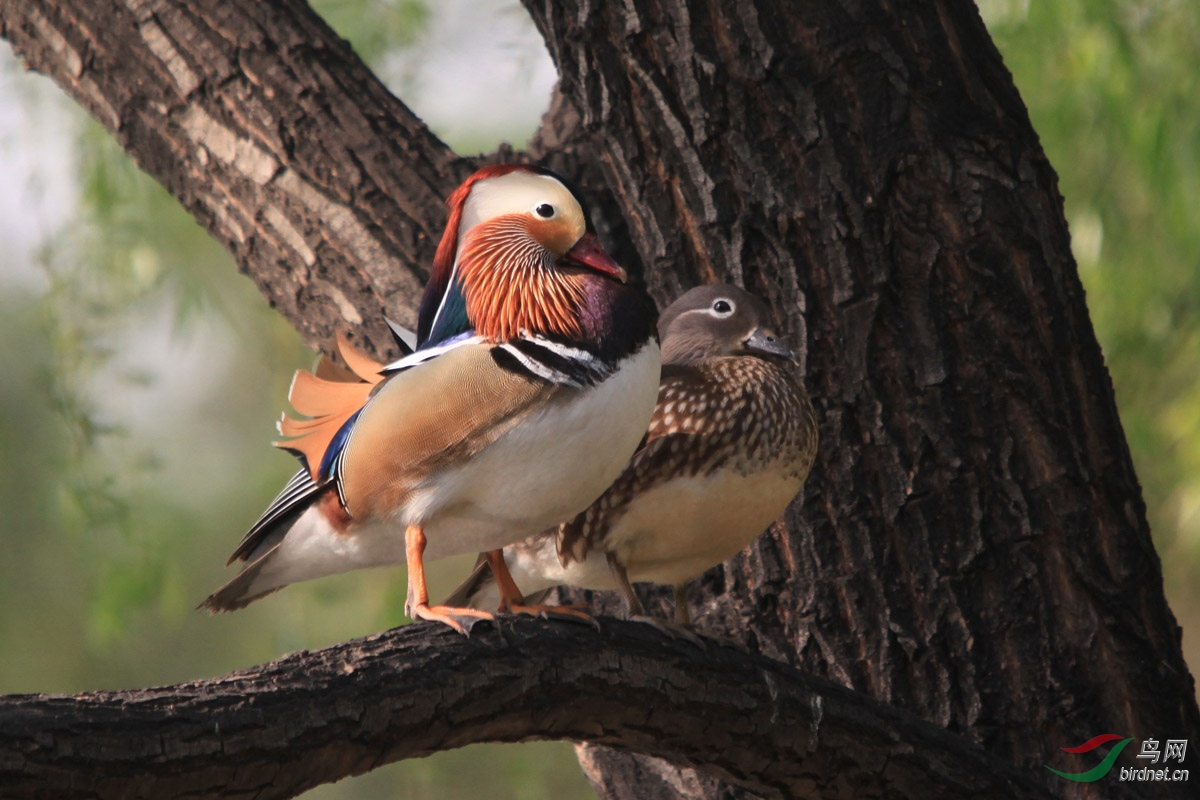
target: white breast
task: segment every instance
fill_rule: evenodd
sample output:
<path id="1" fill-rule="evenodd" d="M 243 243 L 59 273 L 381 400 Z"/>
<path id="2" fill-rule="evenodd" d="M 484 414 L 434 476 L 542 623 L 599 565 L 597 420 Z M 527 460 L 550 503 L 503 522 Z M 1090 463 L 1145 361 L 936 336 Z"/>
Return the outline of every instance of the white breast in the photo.
<path id="1" fill-rule="evenodd" d="M 645 432 L 656 402 L 660 358 L 658 345 L 652 342 L 624 361 L 615 373 L 598 385 L 578 390 L 576 398 L 553 404 L 535 413 L 470 461 L 435 477 L 398 516 L 399 524 L 423 523 L 428 543 L 426 557 L 430 559 L 503 547 L 572 517 L 596 499 L 621 472 Z"/>

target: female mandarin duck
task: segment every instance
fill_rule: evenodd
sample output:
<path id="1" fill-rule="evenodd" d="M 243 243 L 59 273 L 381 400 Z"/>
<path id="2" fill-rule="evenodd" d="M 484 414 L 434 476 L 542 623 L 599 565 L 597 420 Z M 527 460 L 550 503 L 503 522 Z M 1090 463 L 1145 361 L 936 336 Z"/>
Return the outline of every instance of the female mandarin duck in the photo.
<path id="1" fill-rule="evenodd" d="M 663 361 L 657 404 L 644 442 L 611 487 L 588 508 L 569 522 L 503 550 L 504 565 L 497 573 L 483 562 L 448 601 L 484 608 L 523 592 L 530 594 L 558 585 L 621 590 L 631 614 L 645 614 L 630 582 L 651 582 L 675 586 L 676 621 L 686 624 L 688 615 L 683 589 L 688 581 L 739 552 L 780 516 L 801 489 L 815 457 L 818 439 L 815 415 L 807 393 L 788 365 L 796 356 L 765 324 L 768 312 L 761 301 L 734 286 L 718 285 L 695 288 L 665 310 L 659 323 Z"/>
<path id="2" fill-rule="evenodd" d="M 585 509 L 615 479 L 643 436 L 654 407 L 660 368 L 654 303 L 642 289 L 627 285 L 625 272 L 606 255 L 591 229 L 579 198 L 554 174 L 539 168 L 503 164 L 480 169 L 449 197 L 450 217 L 420 309 L 417 350 L 383 368 L 343 346 L 347 362 L 363 381 L 340 382 L 298 372 L 288 400 L 307 420 L 284 418 L 279 430 L 290 439 L 277 445 L 293 451 L 304 465 L 247 534 L 230 561 L 246 561 L 240 573 L 201 604 L 212 611 L 235 610 L 290 583 L 355 569 L 407 562 L 409 569 L 408 612 L 410 617 L 440 621 L 464 633 L 463 621 L 492 614 L 428 604 L 423 561 L 483 549 L 502 562 L 499 549 Z"/>

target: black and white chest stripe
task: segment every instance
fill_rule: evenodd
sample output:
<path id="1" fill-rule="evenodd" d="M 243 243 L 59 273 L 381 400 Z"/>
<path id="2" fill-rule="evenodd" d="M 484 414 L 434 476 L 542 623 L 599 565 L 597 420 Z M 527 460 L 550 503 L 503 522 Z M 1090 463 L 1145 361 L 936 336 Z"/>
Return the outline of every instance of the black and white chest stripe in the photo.
<path id="1" fill-rule="evenodd" d="M 526 335 L 513 341 L 493 346 L 491 353 L 497 364 L 507 370 L 524 373 L 555 384 L 579 388 L 596 385 L 614 373 L 619 365 L 606 362 L 587 350 L 578 348 L 537 335 Z"/>

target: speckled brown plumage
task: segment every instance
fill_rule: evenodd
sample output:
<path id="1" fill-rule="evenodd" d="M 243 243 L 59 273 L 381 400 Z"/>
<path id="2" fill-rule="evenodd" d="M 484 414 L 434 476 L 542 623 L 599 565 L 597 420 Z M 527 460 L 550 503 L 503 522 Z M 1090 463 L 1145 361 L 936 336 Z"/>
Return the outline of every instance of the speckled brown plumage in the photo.
<path id="1" fill-rule="evenodd" d="M 584 558 L 626 510 L 631 500 L 657 485 L 686 476 L 707 475 L 724 468 L 745 476 L 765 471 L 803 480 L 814 461 L 818 439 L 815 415 L 809 397 L 789 365 L 753 355 L 718 357 L 697 365 L 664 365 L 656 408 L 645 441 L 617 481 L 600 498 L 573 520 L 559 526 L 558 551 L 563 564 Z"/>

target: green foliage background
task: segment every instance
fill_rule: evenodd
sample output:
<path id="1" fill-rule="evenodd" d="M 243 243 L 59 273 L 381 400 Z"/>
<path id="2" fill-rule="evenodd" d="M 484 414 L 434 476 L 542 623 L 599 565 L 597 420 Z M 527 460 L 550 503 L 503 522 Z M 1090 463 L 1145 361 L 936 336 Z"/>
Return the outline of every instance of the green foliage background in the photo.
<path id="1" fill-rule="evenodd" d="M 0 252 L 0 547 L 0 692 L 61 692 L 154 685 L 204 677 L 389 627 L 403 621 L 403 570 L 377 571 L 298 585 L 236 615 L 209 618 L 191 609 L 229 574 L 221 566 L 243 531 L 292 471 L 291 459 L 267 446 L 292 371 L 313 357 L 204 232 L 98 128 L 42 77 L 20 78 L 30 109 L 52 104 L 74 129 L 79 205 L 66 228 L 43 244 L 39 285 L 5 282 L 8 253 Z M 1200 551 L 1200 237 L 1195 207 L 1200 188 L 1200 7 L 1193 2 L 982 0 L 981 10 L 1015 78 L 1059 178 L 1092 317 L 1108 360 L 1165 570 L 1169 596 L 1186 632 L 1200 627 L 1200 593 L 1193 589 Z M 589 797 L 568 744 L 475 747 L 394 766 L 307 795 L 314 798 Z M 424 39 L 429 14 L 419 1 L 321 0 L 315 6 L 406 97 L 408 75 L 394 66 L 397 48 L 437 49 Z M 485 135 L 447 137 L 460 152 L 490 151 L 501 140 L 523 143 L 537 119 L 515 119 Z M 462 561 L 443 564 L 433 590 L 448 590 L 466 567 Z M 1200 666 L 1200 650 L 1184 638 L 1193 668 Z M 31 192 L 0 177 L 0 192 Z M 15 72 L 18 65 L 5 49 L 0 68 Z"/>

